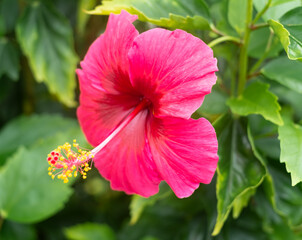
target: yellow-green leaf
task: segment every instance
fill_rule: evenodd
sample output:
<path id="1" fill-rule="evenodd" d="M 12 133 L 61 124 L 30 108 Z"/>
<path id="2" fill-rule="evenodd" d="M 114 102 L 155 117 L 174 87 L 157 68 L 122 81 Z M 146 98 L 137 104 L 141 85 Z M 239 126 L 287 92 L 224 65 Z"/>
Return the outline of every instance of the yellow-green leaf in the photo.
<path id="1" fill-rule="evenodd" d="M 302 7 L 298 7 L 288 12 L 281 18 L 279 22 L 274 20 L 269 20 L 268 22 L 271 27 L 277 36 L 278 36 L 283 47 L 287 53 L 289 59 L 294 60 L 298 60 L 302 61 L 302 33 L 301 35 L 302 29 Z"/>
<path id="2" fill-rule="evenodd" d="M 280 110 L 281 108 L 277 101 L 278 97 L 269 91 L 269 85 L 258 81 L 256 81 L 249 85 L 244 91 L 242 95 L 237 98 L 233 98 L 229 99 L 227 103 L 230 107 L 233 112 L 240 115 L 245 116 L 252 114 L 261 114 L 265 119 L 270 121 L 278 125 L 282 125 L 283 123 L 282 119 L 280 115 Z"/>
<path id="3" fill-rule="evenodd" d="M 101 5 L 96 7 L 94 10 L 90 11 L 91 14 L 108 15 L 111 13 L 119 14 L 121 12 L 122 8 L 132 14 L 138 15 L 139 20 L 149 22 L 159 26 L 170 28 L 177 28 L 189 30 L 204 29 L 209 29 L 209 25 L 210 19 L 209 14 L 209 10 L 205 2 L 202 0 L 197 1 L 193 0 L 155 0 L 151 1 L 147 0 L 116 0 L 108 1 L 104 0 Z"/>

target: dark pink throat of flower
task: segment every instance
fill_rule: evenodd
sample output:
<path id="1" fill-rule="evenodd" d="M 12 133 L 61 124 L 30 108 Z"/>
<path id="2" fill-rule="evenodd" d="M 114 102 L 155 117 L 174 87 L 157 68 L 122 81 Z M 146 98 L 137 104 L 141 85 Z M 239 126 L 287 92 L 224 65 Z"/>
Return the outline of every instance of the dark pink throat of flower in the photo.
<path id="1" fill-rule="evenodd" d="M 66 142 L 64 145 L 59 146 L 54 150 L 49 153 L 47 159 L 50 166 L 48 169 L 49 171 L 49 175 L 54 179 L 57 175 L 57 178 L 62 179 L 66 184 L 69 178 L 73 176 L 76 177 L 78 172 L 83 176 L 83 179 L 86 179 L 86 172 L 91 170 L 91 165 L 88 164 L 94 157 L 101 150 L 120 132 L 131 122 L 138 113 L 145 109 L 150 105 L 150 101 L 144 97 L 141 101 L 134 109 L 111 133 L 107 138 L 91 151 L 87 151 L 82 148 L 77 144 L 75 138 L 73 141 L 73 148 L 77 149 L 72 151 L 71 144 Z"/>

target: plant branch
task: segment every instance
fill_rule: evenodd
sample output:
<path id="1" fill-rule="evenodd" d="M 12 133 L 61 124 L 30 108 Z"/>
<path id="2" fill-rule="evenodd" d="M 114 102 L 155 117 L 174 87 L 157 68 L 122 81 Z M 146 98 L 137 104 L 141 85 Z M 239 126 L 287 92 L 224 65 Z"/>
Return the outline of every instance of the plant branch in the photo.
<path id="1" fill-rule="evenodd" d="M 270 34 L 267 44 L 265 51 L 261 58 L 254 64 L 249 72 L 249 75 L 253 75 L 255 71 L 259 68 L 262 63 L 267 57 L 271 48 L 272 41 L 273 39 L 274 34 L 271 30 Z"/>
<path id="2" fill-rule="evenodd" d="M 268 0 L 266 4 L 263 9 L 259 12 L 258 13 L 252 22 L 252 26 L 259 20 L 268 9 L 270 7 L 272 0 Z"/>
<path id="3" fill-rule="evenodd" d="M 241 40 L 238 38 L 231 36 L 223 36 L 221 37 L 216 39 L 212 41 L 207 45 L 212 48 L 218 44 L 226 41 L 230 41 L 234 42 L 238 44 L 241 44 Z"/>
<path id="4" fill-rule="evenodd" d="M 247 51 L 250 38 L 250 31 L 251 33 L 250 25 L 252 20 L 253 6 L 253 0 L 248 0 L 247 9 L 246 19 L 245 24 L 245 30 L 243 39 L 243 43 L 240 51 L 239 62 L 239 73 L 238 92 L 238 96 L 241 95 L 244 89 L 247 78 L 247 77 L 248 56 Z"/>

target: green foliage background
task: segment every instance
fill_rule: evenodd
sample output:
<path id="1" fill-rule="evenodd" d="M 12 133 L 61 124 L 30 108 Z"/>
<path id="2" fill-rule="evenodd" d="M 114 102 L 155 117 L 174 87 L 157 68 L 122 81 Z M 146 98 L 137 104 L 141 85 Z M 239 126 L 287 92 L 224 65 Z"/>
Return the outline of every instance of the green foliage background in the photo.
<path id="1" fill-rule="evenodd" d="M 15 240 L 55 239 L 158 240 L 256 239 L 302 239 L 302 62 L 302 0 L 296 0 L 69 0 L 0 0 L 0 229 L 0 239 Z M 215 127 L 219 143 L 219 162 L 217 172 L 211 184 L 202 186 L 188 199 L 177 199 L 167 185 L 163 183 L 158 194 L 147 199 L 139 196 L 130 196 L 111 190 L 108 183 L 93 169 L 86 180 L 76 179 L 69 184 L 53 180 L 47 174 L 46 154 L 58 145 L 76 138 L 81 145 L 89 147 L 78 125 L 75 114 L 78 96 L 78 88 L 75 69 L 94 39 L 104 31 L 109 13 L 120 13 L 122 8 L 140 18 L 134 23 L 141 32 L 157 26 L 169 29 L 181 28 L 200 38 L 213 48 L 219 67 L 217 83 L 200 108 L 193 114 L 194 118 L 205 117 L 211 121 Z"/>

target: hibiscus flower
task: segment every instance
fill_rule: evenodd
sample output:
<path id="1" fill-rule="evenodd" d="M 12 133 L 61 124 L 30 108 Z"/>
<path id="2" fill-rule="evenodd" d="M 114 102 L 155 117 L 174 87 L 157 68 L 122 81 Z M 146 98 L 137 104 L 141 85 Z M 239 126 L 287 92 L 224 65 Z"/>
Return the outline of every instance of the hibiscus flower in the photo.
<path id="1" fill-rule="evenodd" d="M 112 189 L 148 197 L 157 193 L 161 181 L 166 181 L 178 198 L 189 197 L 198 187 L 200 183 L 210 183 L 216 169 L 218 160 L 217 151 L 218 146 L 215 131 L 211 124 L 204 117 L 197 120 L 189 118 L 192 114 L 202 103 L 205 95 L 210 93 L 212 87 L 216 81 L 217 64 L 211 49 L 201 40 L 181 30 L 171 31 L 159 28 L 152 29 L 140 34 L 131 23 L 138 18 L 124 11 L 118 15 L 110 14 L 106 30 L 90 47 L 77 72 L 80 83 L 80 105 L 77 111 L 77 115 L 83 131 L 90 144 L 97 147 L 87 154 L 83 163 L 89 158 L 93 157 L 95 166 L 103 177 L 110 181 Z M 68 161 L 66 169 L 79 167 L 73 161 L 72 165 Z M 82 167 L 89 168 L 86 162 Z"/>

